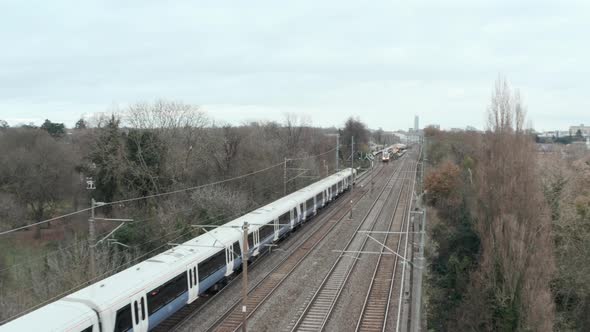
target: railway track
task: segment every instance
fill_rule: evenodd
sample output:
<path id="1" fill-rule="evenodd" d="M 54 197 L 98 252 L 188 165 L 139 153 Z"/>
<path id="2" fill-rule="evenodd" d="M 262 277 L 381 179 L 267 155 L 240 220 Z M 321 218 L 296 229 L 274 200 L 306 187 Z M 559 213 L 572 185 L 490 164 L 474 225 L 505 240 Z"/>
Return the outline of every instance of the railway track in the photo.
<path id="1" fill-rule="evenodd" d="M 289 275 L 315 248 L 330 232 L 336 225 L 346 217 L 350 209 L 346 208 L 337 210 L 323 225 L 297 247 L 291 255 L 289 256 L 272 271 L 259 283 L 251 289 L 248 295 L 247 307 L 251 308 L 246 316 L 250 317 L 279 286 Z M 220 332 L 235 331 L 239 329 L 242 325 L 242 320 L 241 301 L 237 301 L 208 331 L 216 331 Z M 353 193 L 351 200 L 358 202 L 368 192 L 358 190 Z"/>
<path id="2" fill-rule="evenodd" d="M 380 176 L 387 168 L 382 166 L 374 170 L 359 178 L 352 197 L 347 196 L 342 198 L 334 203 L 326 209 L 327 214 L 319 217 L 323 219 L 327 219 L 319 229 L 305 239 L 301 245 L 297 246 L 289 256 L 288 256 L 259 283 L 250 289 L 249 294 L 248 308 L 250 308 L 249 316 L 282 281 L 276 278 L 282 274 L 277 270 L 286 264 L 293 264 L 290 260 L 297 262 L 297 264 L 307 256 L 300 257 L 302 252 L 310 252 L 315 246 L 311 247 L 309 244 L 314 242 L 319 243 L 340 220 L 344 218 L 350 209 L 346 207 L 348 201 L 357 202 L 368 193 L 368 189 L 363 190 L 355 189 L 370 183 L 376 177 Z M 198 304 L 186 306 L 177 313 L 161 324 L 156 329 L 156 331 L 169 331 L 178 330 L 188 325 L 193 318 L 198 315 L 201 309 L 214 298 L 212 297 Z M 208 330 L 212 330 L 217 326 L 221 327 L 224 320 L 229 321 L 222 326 L 227 328 L 237 324 L 236 331 L 241 325 L 241 321 L 239 323 L 235 321 L 236 311 L 241 320 L 242 314 L 241 309 L 241 299 L 232 304 L 232 306 L 223 314 L 221 319 L 217 320 Z M 233 278 L 228 285 L 239 282 L 242 278 Z M 263 260 L 259 258 L 250 266 L 252 267 Z M 264 289 L 268 292 L 265 296 Z"/>
<path id="3" fill-rule="evenodd" d="M 406 280 L 405 276 L 406 268 L 409 264 L 403 264 L 402 269 L 402 273 L 399 279 L 399 282 L 395 282 L 392 286 L 394 289 L 392 294 L 398 294 L 398 300 L 396 318 L 396 325 L 395 330 L 398 331 L 400 330 L 400 323 L 405 324 L 401 326 L 403 330 L 407 329 L 406 323 L 408 322 L 409 316 L 409 312 L 404 311 L 404 315 L 402 318 L 402 300 L 405 294 L 404 289 L 404 284 Z M 408 257 L 408 252 L 409 234 L 406 234 L 405 239 L 404 248 L 404 252 L 402 257 Z M 418 162 L 414 168 L 412 186 L 411 192 L 414 192 L 416 181 L 415 181 L 417 174 L 417 168 Z M 408 232 L 410 228 L 410 214 L 411 204 L 408 208 L 408 214 L 406 220 L 406 232 Z M 408 279 L 408 287 L 411 287 L 411 283 Z M 421 154 L 419 151 L 418 156 Z M 403 321 L 401 320 L 406 319 Z"/>
<path id="4" fill-rule="evenodd" d="M 358 253 L 350 255 L 341 253 L 316 292 L 311 299 L 296 322 L 291 329 L 291 331 L 322 331 L 347 280 L 355 266 L 359 255 Z M 397 208 L 402 191 L 402 186 L 395 186 L 401 178 L 399 174 L 406 173 L 401 171 L 405 168 L 406 158 L 404 158 L 400 166 L 388 181 L 371 207 L 358 226 L 345 247 L 344 252 L 350 251 L 353 252 L 362 250 L 367 243 L 368 237 L 358 236 L 357 232 L 365 226 L 369 231 L 374 229 L 379 222 L 380 217 L 386 209 L 386 204 L 394 192 L 396 187 L 400 187 L 398 196 L 396 200 L 395 208 Z"/>
<path id="5" fill-rule="evenodd" d="M 409 217 L 409 209 L 411 208 L 412 190 L 410 183 L 405 183 L 406 191 L 401 204 L 403 209 L 401 214 L 395 213 L 391 218 L 396 220 L 390 224 L 392 225 L 388 232 L 394 232 L 399 231 L 399 235 L 395 234 L 386 233 L 384 241 L 382 243 L 386 246 L 381 246 L 380 253 L 375 269 L 372 275 L 371 281 L 356 328 L 356 332 L 381 332 L 385 330 L 391 302 L 391 296 L 393 292 L 396 274 L 400 257 L 398 255 L 402 243 L 401 239 L 405 228 L 406 232 L 405 236 L 408 237 L 408 224 L 403 222 Z M 393 226 L 399 224 L 399 230 L 393 229 Z M 390 249 L 395 247 L 395 252 L 391 252 Z M 408 176 L 408 180 L 413 179 Z"/>

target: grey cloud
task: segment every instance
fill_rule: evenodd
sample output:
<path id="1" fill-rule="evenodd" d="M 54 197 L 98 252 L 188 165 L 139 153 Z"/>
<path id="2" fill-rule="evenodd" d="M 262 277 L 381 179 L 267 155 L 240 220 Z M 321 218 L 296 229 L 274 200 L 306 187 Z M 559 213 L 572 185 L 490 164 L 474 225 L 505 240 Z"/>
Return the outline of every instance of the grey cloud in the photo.
<path id="1" fill-rule="evenodd" d="M 0 6 L 4 17 L 0 24 L 0 36 L 4 51 L 0 53 L 0 118 L 52 118 L 72 124 L 80 114 L 107 109 L 114 103 L 125 104 L 162 97 L 200 104 L 210 109 L 214 117 L 229 117 L 225 120 L 271 117 L 276 120 L 284 110 L 312 114 L 313 122 L 320 125 L 339 125 L 349 113 L 361 115 L 372 127 L 403 128 L 411 126 L 413 114 L 421 114 L 424 123 L 436 122 L 446 126 L 482 125 L 493 82 L 499 73 L 505 74 L 523 93 L 529 106 L 529 114 L 540 129 L 583 122 L 588 105 L 584 97 L 590 50 L 585 44 L 588 33 L 589 5 L 582 1 L 563 2 L 545 1 L 419 1 L 407 3 L 388 1 L 230 1 L 176 1 L 172 4 L 159 1 L 30 1 L 4 1 Z M 563 115 L 557 121 L 552 112 Z M 567 100 L 568 110 L 561 109 Z"/>

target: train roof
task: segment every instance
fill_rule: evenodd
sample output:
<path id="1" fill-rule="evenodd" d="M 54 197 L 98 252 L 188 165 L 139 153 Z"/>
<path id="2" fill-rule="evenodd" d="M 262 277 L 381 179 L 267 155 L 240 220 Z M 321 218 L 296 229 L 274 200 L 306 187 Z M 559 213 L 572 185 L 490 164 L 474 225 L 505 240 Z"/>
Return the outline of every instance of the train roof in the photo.
<path id="1" fill-rule="evenodd" d="M 113 306 L 117 306 L 117 310 L 123 303 L 119 304 L 118 302 L 125 301 L 130 296 L 142 290 L 150 291 L 152 289 L 145 289 L 152 286 L 154 282 L 165 282 L 186 269 L 187 264 L 197 259 L 207 257 L 205 249 L 209 250 L 212 248 L 196 248 L 180 245 L 167 250 L 164 252 L 130 267 L 122 271 L 71 294 L 65 298 L 84 302 L 91 306 L 98 311 L 103 311 Z"/>
<path id="2" fill-rule="evenodd" d="M 80 303 L 69 302 L 61 300 L 44 306 L 26 315 L 0 326 L 1 332 L 43 331 L 80 331 L 92 325 L 93 319 L 96 315 L 92 309 Z"/>
<path id="3" fill-rule="evenodd" d="M 292 209 L 294 205 L 303 203 L 303 202 L 319 193 L 327 187 L 335 184 L 343 179 L 350 174 L 350 167 L 323 179 L 281 198 L 240 217 L 226 224 L 228 226 L 241 227 L 245 221 L 252 225 L 249 229 L 249 233 L 250 233 L 268 223 L 268 222 L 277 218 L 284 213 Z"/>

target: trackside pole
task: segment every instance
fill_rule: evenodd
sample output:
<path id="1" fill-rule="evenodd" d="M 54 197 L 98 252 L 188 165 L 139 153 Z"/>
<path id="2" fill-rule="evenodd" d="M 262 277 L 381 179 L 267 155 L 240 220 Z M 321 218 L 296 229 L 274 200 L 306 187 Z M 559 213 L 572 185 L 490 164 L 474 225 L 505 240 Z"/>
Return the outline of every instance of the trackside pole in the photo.
<path id="1" fill-rule="evenodd" d="M 352 136 L 351 139 L 351 170 L 352 180 L 354 183 L 354 136 Z M 351 199 L 350 202 L 350 217 L 349 217 L 352 221 L 353 217 L 353 200 Z M 352 185 L 351 188 L 351 198 L 352 198 L 352 196 L 354 185 Z"/>
<path id="2" fill-rule="evenodd" d="M 242 260 L 243 272 L 243 286 L 242 293 L 243 291 L 242 302 L 242 311 L 243 315 L 242 330 L 243 332 L 247 332 L 247 306 L 248 284 L 248 229 L 249 225 L 245 221 L 242 227 L 243 233 Z"/>
<path id="3" fill-rule="evenodd" d="M 339 171 L 339 134 L 336 134 L 336 148 L 335 165 L 335 173 Z"/>
<path id="4" fill-rule="evenodd" d="M 288 195 L 287 194 L 287 159 L 285 156 L 284 161 L 284 165 L 283 182 L 283 186 L 284 196 Z"/>
<path id="5" fill-rule="evenodd" d="M 96 271 L 95 248 L 96 239 L 95 220 L 95 207 L 97 206 L 96 202 L 93 197 L 91 200 L 91 215 L 89 221 L 89 239 L 90 247 L 89 245 L 90 259 L 90 274 L 93 279 L 96 275 Z"/>

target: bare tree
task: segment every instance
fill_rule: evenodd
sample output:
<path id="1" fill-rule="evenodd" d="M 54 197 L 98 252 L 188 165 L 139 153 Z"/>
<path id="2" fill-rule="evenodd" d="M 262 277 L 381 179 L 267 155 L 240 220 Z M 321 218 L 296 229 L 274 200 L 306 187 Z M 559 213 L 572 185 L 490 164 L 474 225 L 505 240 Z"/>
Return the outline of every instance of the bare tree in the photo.
<path id="1" fill-rule="evenodd" d="M 146 131 L 155 132 L 153 138 L 163 141 L 166 147 L 166 158 L 169 162 L 165 164 L 164 174 L 170 179 L 173 184 L 185 182 L 192 168 L 202 168 L 203 162 L 199 158 L 207 152 L 207 146 L 203 142 L 208 140 L 205 127 L 211 123 L 204 112 L 197 106 L 172 101 L 158 100 L 153 103 L 138 103 L 129 107 L 126 116 L 127 121 L 133 128 Z M 136 148 L 141 151 L 141 146 Z"/>
<path id="2" fill-rule="evenodd" d="M 44 131 L 27 129 L 17 129 L 6 133 L 0 143 L 0 150 L 7 152 L 0 154 L 0 183 L 3 189 L 13 194 L 21 204 L 26 205 L 31 213 L 31 218 L 36 221 L 40 221 L 49 216 L 56 207 L 57 203 L 71 191 L 73 182 L 75 159 L 63 143 L 57 141 Z"/>
<path id="3" fill-rule="evenodd" d="M 231 173 L 232 165 L 236 164 L 236 158 L 238 154 L 238 149 L 242 140 L 242 137 L 239 131 L 239 128 L 232 127 L 231 125 L 224 125 L 219 131 L 219 135 L 213 136 L 217 139 L 209 145 L 211 150 L 210 153 L 220 174 L 225 176 Z"/>
<path id="4" fill-rule="evenodd" d="M 22 205 L 22 203 L 17 200 L 16 195 L 8 192 L 0 192 L 0 229 L 7 229 L 21 226 L 26 223 L 27 217 L 25 212 L 26 210 L 26 206 Z"/>
<path id="5" fill-rule="evenodd" d="M 351 143 L 351 139 L 354 135 L 355 147 L 355 151 L 360 151 L 368 149 L 368 145 L 370 133 L 369 132 L 366 125 L 357 118 L 350 117 L 346 121 L 341 133 L 341 139 L 342 145 L 344 149 L 344 155 L 349 157 L 351 149 L 350 145 Z"/>
<path id="6" fill-rule="evenodd" d="M 302 145 L 302 140 L 306 133 L 309 126 L 309 120 L 305 117 L 301 116 L 291 113 L 287 113 L 285 116 L 285 120 L 283 126 L 283 130 L 280 130 L 280 135 L 284 143 L 286 151 L 285 156 L 291 157 L 296 155 L 299 149 Z"/>
<path id="7" fill-rule="evenodd" d="M 460 329 L 519 330 L 552 331 L 554 318 L 554 304 L 549 286 L 554 270 L 553 248 L 549 210 L 542 195 L 542 191 L 535 169 L 535 151 L 532 138 L 523 131 L 524 111 L 518 93 L 513 94 L 505 79 L 501 78 L 497 81 L 488 114 L 488 130 L 484 137 L 475 173 L 478 190 L 478 221 L 476 228 L 482 240 L 482 251 L 479 269 L 473 279 L 472 294 L 464 309 L 466 316 Z M 473 308 L 487 308 L 479 312 Z"/>

